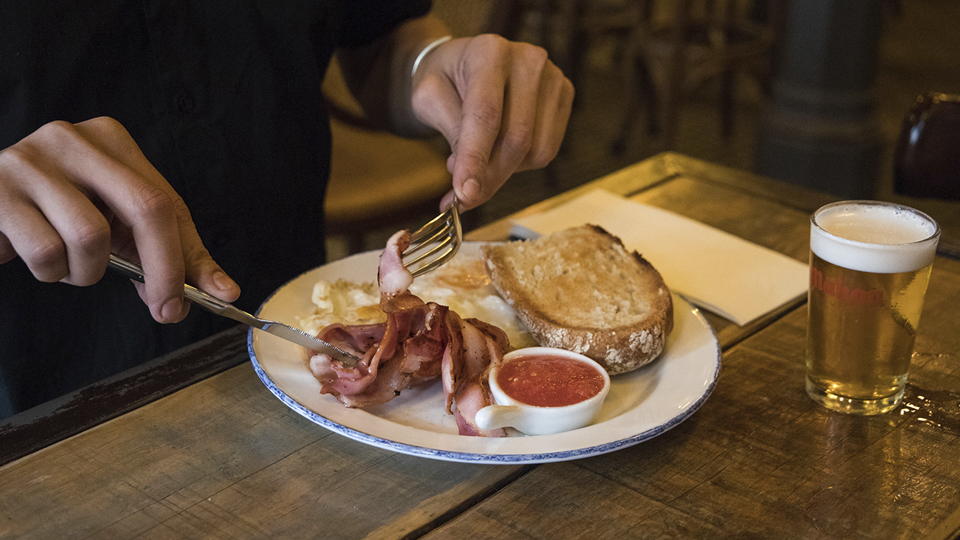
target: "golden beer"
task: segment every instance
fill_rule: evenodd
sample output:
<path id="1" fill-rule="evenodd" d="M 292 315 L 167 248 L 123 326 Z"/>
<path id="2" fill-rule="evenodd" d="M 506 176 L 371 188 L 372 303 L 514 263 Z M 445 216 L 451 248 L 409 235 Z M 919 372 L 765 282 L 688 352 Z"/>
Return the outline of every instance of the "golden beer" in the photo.
<path id="1" fill-rule="evenodd" d="M 807 341 L 807 392 L 816 401 L 834 410 L 860 414 L 879 414 L 895 408 L 903 395 L 922 307 L 939 236 L 939 229 L 933 220 L 918 211 L 897 205 L 870 201 L 850 201 L 824 206 L 811 218 L 811 242 L 808 334 Z"/>

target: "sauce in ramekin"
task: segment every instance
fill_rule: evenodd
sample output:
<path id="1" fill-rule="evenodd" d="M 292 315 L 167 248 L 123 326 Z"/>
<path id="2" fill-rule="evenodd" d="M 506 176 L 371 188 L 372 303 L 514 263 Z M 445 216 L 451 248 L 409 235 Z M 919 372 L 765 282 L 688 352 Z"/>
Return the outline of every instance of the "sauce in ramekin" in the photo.
<path id="1" fill-rule="evenodd" d="M 605 382 L 603 375 L 594 367 L 584 362 L 565 357 L 545 355 L 532 355 L 521 357 L 505 363 L 501 366 L 497 375 L 497 383 L 503 391 L 511 397 L 526 404 L 543 407 L 560 407 L 582 402 L 596 395 L 603 389 Z"/>

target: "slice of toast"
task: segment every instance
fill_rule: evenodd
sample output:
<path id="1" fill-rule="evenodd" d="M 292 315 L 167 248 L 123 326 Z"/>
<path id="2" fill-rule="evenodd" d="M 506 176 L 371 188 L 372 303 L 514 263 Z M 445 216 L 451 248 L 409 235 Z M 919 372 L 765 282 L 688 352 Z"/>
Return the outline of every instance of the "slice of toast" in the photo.
<path id="1" fill-rule="evenodd" d="M 483 246 L 482 253 L 487 271 L 495 287 L 540 344 L 574 351 L 596 360 L 611 374 L 627 372 L 647 364 L 660 354 L 673 327 L 673 306 L 670 292 L 657 270 L 636 252 L 628 252 L 619 239 L 598 226 L 585 225 L 564 230 L 533 240 Z"/>

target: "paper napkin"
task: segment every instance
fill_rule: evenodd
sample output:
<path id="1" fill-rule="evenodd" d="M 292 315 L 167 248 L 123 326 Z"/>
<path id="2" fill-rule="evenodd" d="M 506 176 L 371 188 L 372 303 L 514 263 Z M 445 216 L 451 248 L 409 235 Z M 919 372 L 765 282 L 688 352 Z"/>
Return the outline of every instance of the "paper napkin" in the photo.
<path id="1" fill-rule="evenodd" d="M 663 209 L 631 201 L 603 190 L 595 190 L 546 212 L 514 220 L 512 234 L 522 238 L 529 238 L 588 223 L 598 225 L 620 238 L 628 249 L 637 251 L 657 268 L 669 287 L 692 303 L 717 314 L 741 326 L 806 293 L 808 285 L 808 270 L 806 265 L 784 255 L 696 221 Z"/>

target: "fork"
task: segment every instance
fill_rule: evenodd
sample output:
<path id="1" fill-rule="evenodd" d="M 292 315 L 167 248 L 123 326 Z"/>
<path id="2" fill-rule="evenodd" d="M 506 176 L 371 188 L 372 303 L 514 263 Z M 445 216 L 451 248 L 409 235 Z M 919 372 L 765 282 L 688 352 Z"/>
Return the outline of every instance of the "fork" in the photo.
<path id="1" fill-rule="evenodd" d="M 199 289 L 188 284 L 184 284 L 184 294 L 189 300 L 214 313 L 274 335 L 316 352 L 322 352 L 341 362 L 346 367 L 352 367 L 360 360 L 355 356 L 346 352 L 335 346 L 307 333 L 295 328 L 279 322 L 262 319 L 246 312 Z M 141 266 L 111 253 L 108 265 L 112 269 L 127 277 L 140 282 L 144 282 L 144 272 Z"/>
<path id="2" fill-rule="evenodd" d="M 411 234 L 410 245 L 403 253 L 404 265 L 410 271 L 415 278 L 438 268 L 454 257 L 462 244 L 462 229 L 458 206 L 458 201 L 455 196 L 450 205 L 446 210 Z"/>

